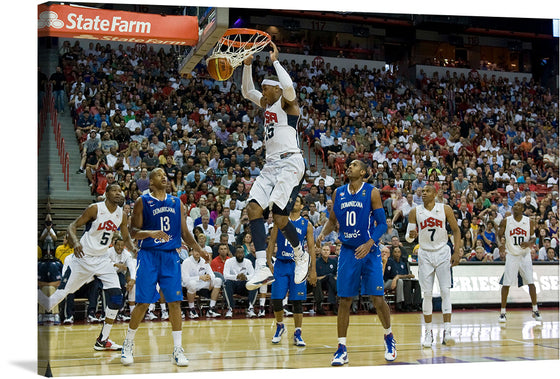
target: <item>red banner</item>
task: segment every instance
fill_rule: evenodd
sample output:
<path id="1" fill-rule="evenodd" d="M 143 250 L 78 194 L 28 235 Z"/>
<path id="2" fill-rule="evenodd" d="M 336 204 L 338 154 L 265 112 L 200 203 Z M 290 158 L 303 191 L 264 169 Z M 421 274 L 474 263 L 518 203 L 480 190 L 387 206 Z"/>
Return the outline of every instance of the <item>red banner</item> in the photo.
<path id="1" fill-rule="evenodd" d="M 51 36 L 71 38 L 142 43 L 182 45 L 195 46 L 198 42 L 198 21 L 196 16 L 188 16 L 162 15 L 100 9 L 66 5 L 38 5 L 38 37 Z"/>

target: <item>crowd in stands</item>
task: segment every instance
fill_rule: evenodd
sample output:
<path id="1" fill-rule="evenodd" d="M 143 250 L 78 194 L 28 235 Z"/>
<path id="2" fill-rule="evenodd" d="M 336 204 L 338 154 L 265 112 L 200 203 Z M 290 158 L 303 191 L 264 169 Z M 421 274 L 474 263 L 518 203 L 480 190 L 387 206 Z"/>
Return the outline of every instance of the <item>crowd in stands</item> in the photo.
<path id="1" fill-rule="evenodd" d="M 318 235 L 331 209 L 333 189 L 344 183 L 345 168 L 352 159 L 361 159 L 369 163 L 368 181 L 379 187 L 390 227 L 381 241 L 392 249 L 398 246 L 404 258 L 415 254 L 402 248 L 399 236 L 405 230 L 409 210 L 421 203 L 421 188 L 431 183 L 438 189 L 438 200 L 452 206 L 461 229 L 465 261 L 496 261 L 504 259 L 503 244 L 495 238 L 499 224 L 517 200 L 525 203 L 526 212 L 537 225 L 537 240 L 532 253 L 535 260 L 558 260 L 558 95 L 532 80 L 509 80 L 473 70 L 469 74 L 423 75 L 414 82 L 388 71 L 356 67 L 348 70 L 322 63 L 282 61 L 295 83 L 301 108 L 300 129 L 302 140 L 319 156 L 320 166 L 310 163 L 301 192 L 306 204 L 303 215 L 311 220 Z M 94 198 L 102 198 L 107 183 L 119 182 L 126 197 L 126 211 L 130 212 L 134 202 L 149 186 L 148 174 L 155 167 L 163 167 L 169 177 L 167 192 L 179 196 L 187 209 L 189 225 L 217 258 L 220 244 L 227 244 L 230 256 L 235 256 L 236 246 L 242 246 L 248 259 L 255 254 L 251 244 L 245 207 L 249 191 L 264 162 L 263 112 L 241 96 L 240 88 L 231 80 L 218 83 L 209 77 L 202 62 L 194 70 L 192 76 L 180 76 L 177 70 L 178 53 L 172 46 L 168 51 L 141 44 L 117 48 L 92 42 L 86 47 L 66 41 L 59 51 L 59 69 L 49 77 L 55 88 L 64 90 L 61 111 L 70 112 L 74 123 L 76 138 L 83 153 L 79 172 L 85 173 Z M 271 60 L 257 57 L 252 64 L 257 82 L 275 72 Z M 337 250 L 337 236 L 335 231 L 325 239 L 333 256 Z M 323 289 L 331 288 L 324 280 Z M 265 224 L 271 228 L 272 218 Z"/>

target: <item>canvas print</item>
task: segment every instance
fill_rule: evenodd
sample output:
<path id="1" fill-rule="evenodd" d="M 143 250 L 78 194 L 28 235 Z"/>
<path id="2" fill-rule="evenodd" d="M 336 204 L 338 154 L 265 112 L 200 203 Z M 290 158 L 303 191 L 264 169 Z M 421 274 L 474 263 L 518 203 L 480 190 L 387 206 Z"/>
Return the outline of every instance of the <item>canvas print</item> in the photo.
<path id="1" fill-rule="evenodd" d="M 277 9 L 180 5 L 51 2 L 37 5 L 38 74 L 37 281 L 37 374 L 47 377 L 225 372 L 259 375 L 257 370 L 418 365 L 558 360 L 559 339 L 558 110 L 558 20 L 550 19 L 394 13 L 339 11 L 321 9 Z"/>

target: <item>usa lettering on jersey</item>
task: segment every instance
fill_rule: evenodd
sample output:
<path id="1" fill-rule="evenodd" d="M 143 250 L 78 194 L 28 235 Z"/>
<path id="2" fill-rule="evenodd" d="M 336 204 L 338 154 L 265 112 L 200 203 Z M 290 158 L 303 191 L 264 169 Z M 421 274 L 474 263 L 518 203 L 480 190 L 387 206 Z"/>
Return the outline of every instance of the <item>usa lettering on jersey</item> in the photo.
<path id="1" fill-rule="evenodd" d="M 527 231 L 522 228 L 518 227 L 512 229 L 509 234 L 511 236 L 519 235 L 522 236 L 527 236 Z"/>
<path id="2" fill-rule="evenodd" d="M 266 124 L 274 123 L 278 123 L 278 120 L 277 113 L 266 110 L 264 114 Z"/>
<path id="3" fill-rule="evenodd" d="M 105 222 L 98 225 L 97 231 L 105 230 L 107 231 L 114 232 L 118 230 L 118 226 L 114 224 L 111 220 L 109 220 Z"/>
<path id="4" fill-rule="evenodd" d="M 420 223 L 420 229 L 424 229 L 430 227 L 436 227 L 443 228 L 444 226 L 442 220 L 437 219 L 432 217 L 429 217 Z"/>

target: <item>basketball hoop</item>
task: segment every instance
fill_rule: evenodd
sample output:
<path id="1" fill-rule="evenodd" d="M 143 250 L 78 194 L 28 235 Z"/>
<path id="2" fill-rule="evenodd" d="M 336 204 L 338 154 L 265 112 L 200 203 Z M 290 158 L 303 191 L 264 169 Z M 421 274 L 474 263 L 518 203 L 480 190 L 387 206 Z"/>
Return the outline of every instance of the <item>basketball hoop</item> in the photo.
<path id="1" fill-rule="evenodd" d="M 268 45 L 271 40 L 271 36 L 266 32 L 254 29 L 240 28 L 231 28 L 226 31 L 222 37 L 217 43 L 207 61 L 216 58 L 224 58 L 228 60 L 233 69 L 241 65 L 243 61 L 247 57 L 263 50 L 266 45 Z"/>

